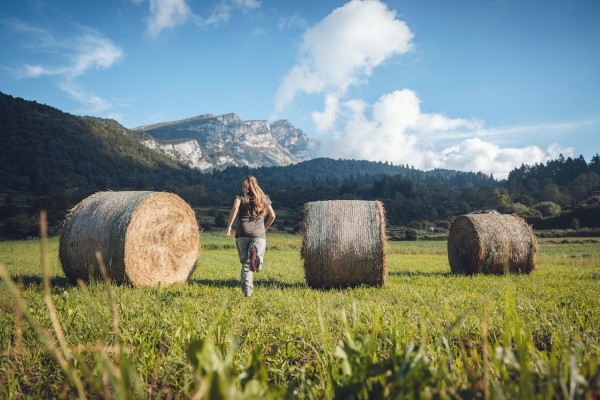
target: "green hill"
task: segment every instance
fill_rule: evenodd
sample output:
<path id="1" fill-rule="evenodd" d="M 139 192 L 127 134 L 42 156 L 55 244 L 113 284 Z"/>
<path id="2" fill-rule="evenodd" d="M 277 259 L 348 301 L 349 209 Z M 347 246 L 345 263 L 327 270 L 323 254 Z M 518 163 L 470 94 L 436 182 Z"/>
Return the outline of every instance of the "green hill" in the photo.
<path id="1" fill-rule="evenodd" d="M 116 188 L 136 188 L 161 187 L 181 181 L 180 174 L 189 179 L 191 171 L 167 157 L 145 147 L 131 137 L 126 129 L 115 121 L 90 117 L 77 117 L 48 106 L 10 96 L 0 93 L 0 157 L 3 167 L 0 171 L 1 190 L 11 190 L 24 191 L 35 194 L 44 194 L 56 189 L 79 188 L 93 190 Z"/>
<path id="2" fill-rule="evenodd" d="M 69 114 L 49 106 L 0 93 L 0 209 L 0 221 L 13 217 L 21 224 L 28 218 L 30 223 L 37 209 L 47 208 L 52 224 L 61 221 L 67 208 L 95 191 L 132 189 L 161 190 L 193 183 L 199 174 L 165 156 L 145 147 L 128 134 L 128 130 L 115 121 L 90 117 L 80 117 Z"/>

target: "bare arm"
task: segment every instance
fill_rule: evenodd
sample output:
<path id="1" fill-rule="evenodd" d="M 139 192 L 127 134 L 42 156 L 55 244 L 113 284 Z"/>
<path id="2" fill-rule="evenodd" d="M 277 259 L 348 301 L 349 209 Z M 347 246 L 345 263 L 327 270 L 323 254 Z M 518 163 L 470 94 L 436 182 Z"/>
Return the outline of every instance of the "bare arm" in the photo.
<path id="1" fill-rule="evenodd" d="M 233 222 L 235 219 L 237 215 L 239 208 L 241 202 L 239 198 L 235 198 L 230 214 L 226 234 L 228 237 L 231 233 L 231 230 Z"/>
<path id="2" fill-rule="evenodd" d="M 276 217 L 276 215 L 272 207 L 272 205 L 269 205 L 267 210 L 268 218 L 265 222 L 265 230 L 267 230 L 273 223 Z"/>

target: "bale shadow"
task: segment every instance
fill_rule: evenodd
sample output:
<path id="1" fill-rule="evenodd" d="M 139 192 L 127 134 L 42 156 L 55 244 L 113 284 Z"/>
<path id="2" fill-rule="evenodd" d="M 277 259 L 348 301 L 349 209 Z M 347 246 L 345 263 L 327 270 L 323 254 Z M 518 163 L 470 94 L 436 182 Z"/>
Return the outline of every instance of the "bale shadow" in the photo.
<path id="1" fill-rule="evenodd" d="M 188 284 L 208 286 L 219 288 L 238 288 L 242 286 L 239 280 L 229 278 L 231 279 L 191 279 Z M 256 277 L 254 279 L 254 287 L 279 288 L 283 289 L 296 288 L 305 288 L 306 284 L 302 282 L 296 282 L 292 283 L 279 281 L 272 278 L 261 279 Z"/>
<path id="2" fill-rule="evenodd" d="M 299 288 L 306 288 L 308 287 L 305 282 L 284 282 L 271 278 L 263 279 L 259 279 L 254 281 L 254 285 L 260 287 L 269 287 L 286 289 Z"/>
<path id="3" fill-rule="evenodd" d="M 240 286 L 240 281 L 236 279 L 190 279 L 187 284 L 193 285 L 197 285 L 214 287 L 221 288 L 235 288 Z"/>
<path id="4" fill-rule="evenodd" d="M 392 271 L 388 272 L 390 276 L 413 277 L 446 277 L 457 276 L 451 272 L 428 272 L 408 271 Z"/>
<path id="5" fill-rule="evenodd" d="M 12 280 L 17 284 L 21 283 L 24 288 L 27 288 L 36 286 L 43 287 L 43 276 L 33 275 L 28 274 L 26 275 L 11 275 Z M 66 277 L 62 276 L 55 276 L 50 278 L 51 287 L 64 288 L 75 286 Z"/>

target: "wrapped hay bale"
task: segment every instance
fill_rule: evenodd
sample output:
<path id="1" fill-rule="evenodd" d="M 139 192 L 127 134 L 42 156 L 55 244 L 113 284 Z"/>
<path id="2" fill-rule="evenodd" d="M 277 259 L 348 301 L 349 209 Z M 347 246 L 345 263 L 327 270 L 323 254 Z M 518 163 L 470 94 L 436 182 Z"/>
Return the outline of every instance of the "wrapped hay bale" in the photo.
<path id="1" fill-rule="evenodd" d="M 200 248 L 200 236 L 198 224 L 193 210 L 185 201 L 175 194 L 160 192 L 138 191 L 124 191 L 120 192 L 100 192 L 89 196 L 72 209 L 65 221 L 59 244 L 59 257 L 65 274 L 72 283 L 80 279 L 87 282 L 90 277 L 101 278 L 101 271 L 95 252 L 99 251 L 107 270 L 108 278 L 117 283 L 128 282 L 135 286 L 167 285 L 186 281 L 193 272 Z"/>
<path id="2" fill-rule="evenodd" d="M 480 273 L 491 274 L 530 273 L 535 269 L 537 248 L 537 240 L 530 226 L 521 218 L 515 215 L 500 214 L 494 211 L 486 213 L 475 213 L 459 216 L 451 225 L 448 238 L 448 255 L 451 271 L 457 274 L 471 274 Z"/>
<path id="3" fill-rule="evenodd" d="M 362 284 L 380 286 L 386 283 L 387 279 L 385 221 L 384 208 L 380 201 L 335 200 L 336 201 L 321 201 L 306 203 L 304 213 L 304 231 L 302 253 L 306 281 L 309 286 L 315 288 L 328 288 L 354 286 Z"/>

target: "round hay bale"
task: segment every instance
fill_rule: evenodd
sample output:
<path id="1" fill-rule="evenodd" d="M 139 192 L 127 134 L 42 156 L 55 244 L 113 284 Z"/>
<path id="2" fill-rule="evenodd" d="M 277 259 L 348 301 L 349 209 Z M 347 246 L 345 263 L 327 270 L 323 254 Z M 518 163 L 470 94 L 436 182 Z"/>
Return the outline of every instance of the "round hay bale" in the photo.
<path id="1" fill-rule="evenodd" d="M 118 284 L 127 282 L 135 286 L 167 285 L 186 281 L 193 272 L 198 257 L 200 245 L 200 236 L 198 224 L 193 210 L 185 201 L 175 194 L 161 192 L 137 191 L 109 192 L 96 193 L 83 200 L 71 210 L 65 221 L 59 244 L 59 257 L 65 274 L 70 281 L 74 283 L 79 279 L 87 282 L 91 278 L 102 278 L 101 270 L 95 253 L 99 251 L 107 271 L 108 278 Z"/>
<path id="2" fill-rule="evenodd" d="M 314 288 L 332 288 L 354 286 L 362 284 L 380 286 L 386 283 L 388 274 L 386 261 L 387 249 L 387 241 L 385 233 L 385 217 L 383 205 L 378 201 L 335 200 L 310 202 L 305 205 L 304 216 L 304 231 L 301 255 L 304 260 L 305 277 L 308 285 Z"/>
<path id="3" fill-rule="evenodd" d="M 474 274 L 478 273 L 491 274 L 530 273 L 535 269 L 537 249 L 537 240 L 531 228 L 523 219 L 516 215 L 500 214 L 496 212 L 474 213 L 460 216 L 455 219 L 450 228 L 448 239 L 448 255 L 451 271 L 456 274 Z"/>

